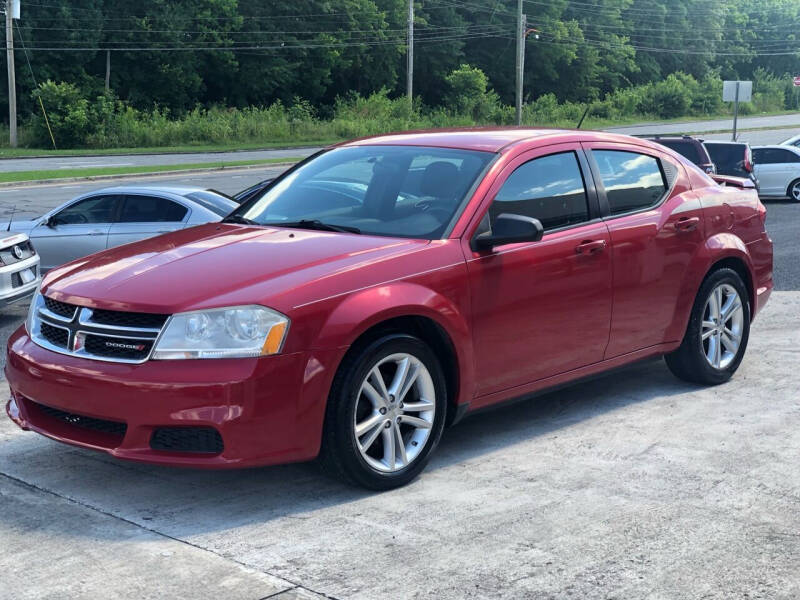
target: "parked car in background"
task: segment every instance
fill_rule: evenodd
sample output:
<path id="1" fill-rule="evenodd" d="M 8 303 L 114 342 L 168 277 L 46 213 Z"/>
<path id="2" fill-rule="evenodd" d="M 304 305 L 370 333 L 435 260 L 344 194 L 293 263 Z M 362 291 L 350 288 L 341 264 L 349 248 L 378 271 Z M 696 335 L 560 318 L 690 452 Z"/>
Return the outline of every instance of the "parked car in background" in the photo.
<path id="1" fill-rule="evenodd" d="M 781 142 L 780 145 L 800 147 L 800 134 L 791 137 Z"/>
<path id="2" fill-rule="evenodd" d="M 748 143 L 727 141 L 705 140 L 703 144 L 716 165 L 716 174 L 725 175 L 749 179 L 759 188 L 759 181 L 754 170 L 754 160 L 751 148 Z"/>
<path id="3" fill-rule="evenodd" d="M 274 180 L 274 178 L 270 178 L 259 182 L 235 194 L 233 198 L 238 204 L 242 204 L 254 198 L 265 190 Z"/>
<path id="4" fill-rule="evenodd" d="M 39 218 L 27 221 L 14 221 L 11 230 L 26 233 L 34 243 L 41 257 L 41 268 L 43 272 L 65 263 L 105 249 L 191 226 L 220 220 L 238 206 L 236 202 L 215 192 L 200 188 L 176 187 L 123 186 L 98 190 L 78 197 L 56 208 Z"/>
<path id="5" fill-rule="evenodd" d="M 27 235 L 20 233 L 13 233 L 6 231 L 0 231 L 0 308 L 33 295 L 41 279 L 39 267 L 40 259 Z"/>
<path id="6" fill-rule="evenodd" d="M 787 197 L 800 203 L 800 148 L 795 146 L 771 145 L 769 146 L 758 146 L 753 149 L 755 172 L 760 183 L 760 194 L 765 197 Z"/>
<path id="7" fill-rule="evenodd" d="M 683 156 L 702 170 L 707 173 L 712 174 L 718 172 L 715 163 L 704 146 L 702 140 L 686 135 L 682 136 L 657 136 L 645 138 L 667 147 L 673 150 Z"/>
<path id="8" fill-rule="evenodd" d="M 733 376 L 745 354 L 753 316 L 764 306 L 772 289 L 772 243 L 765 229 L 766 211 L 752 187 L 722 187 L 674 151 L 644 140 L 602 132 L 491 128 L 387 135 L 340 144 L 287 171 L 263 194 L 239 207 L 221 223 L 200 226 L 102 252 L 47 274 L 26 321 L 9 339 L 6 374 L 12 395 L 6 411 L 19 426 L 76 445 L 141 462 L 214 468 L 236 468 L 317 458 L 332 474 L 375 490 L 404 485 L 423 470 L 446 425 L 469 413 L 653 356 L 664 356 L 674 375 L 701 384 L 720 384 Z"/>

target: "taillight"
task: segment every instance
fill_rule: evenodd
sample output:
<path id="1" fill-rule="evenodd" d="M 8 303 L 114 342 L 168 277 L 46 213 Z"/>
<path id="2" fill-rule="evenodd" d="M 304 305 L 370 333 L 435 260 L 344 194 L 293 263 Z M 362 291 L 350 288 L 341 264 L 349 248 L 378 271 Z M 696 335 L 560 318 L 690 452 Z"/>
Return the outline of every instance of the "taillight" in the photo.
<path id="1" fill-rule="evenodd" d="M 746 172 L 751 173 L 753 172 L 753 166 L 751 149 L 748 147 L 746 147 L 745 154 L 744 163 L 743 167 Z"/>
<path id="2" fill-rule="evenodd" d="M 758 206 L 757 210 L 758 210 L 759 217 L 763 225 L 765 226 L 767 215 L 767 209 L 765 205 L 759 200 L 758 202 Z"/>

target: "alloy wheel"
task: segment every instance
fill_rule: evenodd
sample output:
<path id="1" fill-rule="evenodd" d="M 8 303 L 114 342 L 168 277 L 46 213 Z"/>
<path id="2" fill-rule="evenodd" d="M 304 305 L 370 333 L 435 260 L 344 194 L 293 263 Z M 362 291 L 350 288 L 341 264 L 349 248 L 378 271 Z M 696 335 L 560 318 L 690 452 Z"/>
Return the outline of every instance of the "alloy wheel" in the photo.
<path id="1" fill-rule="evenodd" d="M 741 299 L 736 289 L 731 284 L 723 283 L 713 289 L 706 302 L 701 327 L 701 341 L 703 352 L 709 364 L 716 369 L 725 369 L 734 361 L 741 345 L 744 313 Z"/>
<path id="2" fill-rule="evenodd" d="M 800 181 L 793 183 L 790 192 L 791 197 L 796 201 L 800 202 Z"/>
<path id="3" fill-rule="evenodd" d="M 356 445 L 362 457 L 371 468 L 383 473 L 394 473 L 410 465 L 422 452 L 432 432 L 436 410 L 435 386 L 428 370 L 420 360 L 408 353 L 396 353 L 383 358 L 371 368 L 360 387 L 354 413 L 353 428 Z"/>

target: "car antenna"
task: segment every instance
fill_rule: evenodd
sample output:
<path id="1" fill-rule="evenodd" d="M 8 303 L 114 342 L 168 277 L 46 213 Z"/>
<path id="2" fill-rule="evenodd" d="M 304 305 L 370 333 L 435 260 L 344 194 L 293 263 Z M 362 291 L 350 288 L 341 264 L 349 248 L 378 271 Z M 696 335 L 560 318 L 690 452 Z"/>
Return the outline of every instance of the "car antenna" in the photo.
<path id="1" fill-rule="evenodd" d="M 10 216 L 7 228 L 7 232 L 9 232 L 12 223 L 16 208 L 16 206 L 15 204 L 12 208 L 11 216 Z"/>
<path id="2" fill-rule="evenodd" d="M 582 125 L 582 124 L 589 113 L 591 109 L 591 105 L 587 105 L 586 109 L 585 110 L 576 127 L 576 129 L 580 129 Z"/>

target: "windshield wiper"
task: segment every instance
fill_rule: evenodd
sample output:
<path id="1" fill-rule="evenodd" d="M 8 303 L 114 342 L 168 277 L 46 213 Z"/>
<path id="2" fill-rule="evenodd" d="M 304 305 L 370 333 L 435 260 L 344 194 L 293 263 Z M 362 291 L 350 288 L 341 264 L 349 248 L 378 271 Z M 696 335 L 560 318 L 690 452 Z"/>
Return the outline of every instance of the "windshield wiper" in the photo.
<path id="1" fill-rule="evenodd" d="M 292 222 L 274 222 L 262 224 L 265 226 L 282 227 L 293 227 L 313 230 L 360 234 L 361 230 L 355 227 L 329 224 L 316 219 L 309 219 Z"/>
<path id="2" fill-rule="evenodd" d="M 230 223 L 250 225 L 259 225 L 258 223 L 252 220 L 246 218 L 239 215 L 230 215 L 221 220 L 222 223 Z"/>

